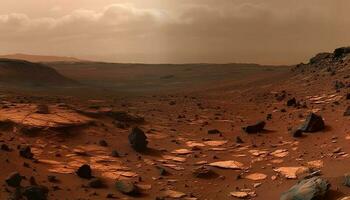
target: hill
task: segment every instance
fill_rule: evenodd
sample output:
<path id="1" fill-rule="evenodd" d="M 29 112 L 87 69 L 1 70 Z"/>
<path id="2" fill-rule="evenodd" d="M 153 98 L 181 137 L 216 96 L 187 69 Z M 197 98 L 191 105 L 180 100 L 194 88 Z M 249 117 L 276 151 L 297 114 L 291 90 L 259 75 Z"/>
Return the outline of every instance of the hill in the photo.
<path id="1" fill-rule="evenodd" d="M 7 85 L 15 85 L 24 86 L 22 85 L 31 86 L 64 86 L 69 85 L 76 84 L 76 82 L 63 76 L 54 69 L 43 64 L 28 62 L 29 61 L 6 59 L 0 59 L 0 83 Z"/>
<path id="2" fill-rule="evenodd" d="M 4 55 L 0 56 L 0 58 L 14 59 L 17 60 L 25 60 L 31 62 L 81 62 L 82 60 L 73 57 L 69 57 L 51 56 L 38 55 L 20 54 L 10 54 L 8 55 Z"/>

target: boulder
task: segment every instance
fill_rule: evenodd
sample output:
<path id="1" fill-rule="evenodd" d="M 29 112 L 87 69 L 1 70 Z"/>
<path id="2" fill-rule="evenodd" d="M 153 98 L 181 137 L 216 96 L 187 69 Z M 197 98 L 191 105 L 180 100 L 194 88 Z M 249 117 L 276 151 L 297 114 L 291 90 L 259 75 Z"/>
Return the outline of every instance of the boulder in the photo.
<path id="1" fill-rule="evenodd" d="M 298 183 L 292 187 L 286 192 L 281 195 L 280 200 L 309 200 L 324 199 L 325 196 L 330 187 L 330 183 L 327 180 L 320 177 L 314 177 L 312 178 L 303 180 Z"/>
<path id="2" fill-rule="evenodd" d="M 147 148 L 148 140 L 147 142 L 147 137 L 143 131 L 140 128 L 136 127 L 135 128 L 134 127 L 128 137 L 130 145 L 131 145 L 133 149 L 139 152 L 142 152 L 146 150 Z"/>
<path id="3" fill-rule="evenodd" d="M 325 127 L 325 125 L 322 117 L 316 114 L 312 113 L 308 115 L 304 123 L 301 127 L 300 130 L 302 130 L 304 132 L 315 132 L 323 130 Z"/>
<path id="4" fill-rule="evenodd" d="M 209 167 L 205 166 L 201 166 L 197 168 L 195 168 L 192 172 L 193 176 L 197 178 L 207 179 L 216 177 L 218 176 L 217 173 L 216 173 Z"/>
<path id="5" fill-rule="evenodd" d="M 291 135 L 296 138 L 301 137 L 303 136 L 303 132 L 300 128 L 296 128 L 291 130 Z"/>
<path id="6" fill-rule="evenodd" d="M 76 172 L 76 174 L 80 177 L 85 179 L 89 179 L 92 178 L 92 171 L 90 166 L 86 164 L 85 164 L 80 167 L 79 168 Z"/>
<path id="7" fill-rule="evenodd" d="M 15 172 L 11 174 L 6 178 L 5 182 L 6 180 L 7 185 L 11 186 L 12 187 L 19 187 L 21 183 L 22 179 L 22 176 L 17 172 Z"/>
<path id="8" fill-rule="evenodd" d="M 242 128 L 245 132 L 249 134 L 253 133 L 257 133 L 263 131 L 264 128 L 266 124 L 264 121 L 260 121 L 256 123 L 257 124 L 249 125 L 247 126 Z"/>
<path id="9" fill-rule="evenodd" d="M 116 182 L 116 186 L 117 190 L 124 194 L 133 196 L 134 195 L 138 195 L 140 192 L 138 187 L 133 183 L 129 181 L 124 180 L 120 180 Z"/>
<path id="10" fill-rule="evenodd" d="M 297 106 L 297 102 L 295 98 L 291 98 L 293 99 L 289 99 L 287 102 L 287 105 L 288 107 Z"/>
<path id="11" fill-rule="evenodd" d="M 43 186 L 30 186 L 25 188 L 24 188 L 23 192 L 23 196 L 25 196 L 27 200 L 47 200 L 48 193 L 49 191 L 47 187 Z"/>
<path id="12" fill-rule="evenodd" d="M 31 151 L 31 148 L 28 146 L 23 146 L 25 147 L 21 147 L 19 151 L 20 156 L 25 158 L 27 159 L 31 159 L 35 156 L 34 155 Z"/>

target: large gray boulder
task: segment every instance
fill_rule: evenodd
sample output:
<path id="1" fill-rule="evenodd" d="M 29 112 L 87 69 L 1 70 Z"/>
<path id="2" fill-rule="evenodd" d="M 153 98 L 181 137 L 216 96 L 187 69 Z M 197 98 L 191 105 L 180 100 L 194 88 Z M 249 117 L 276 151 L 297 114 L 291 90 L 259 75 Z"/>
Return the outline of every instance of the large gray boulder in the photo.
<path id="1" fill-rule="evenodd" d="M 325 196 L 330 187 L 330 183 L 325 179 L 320 177 L 314 177 L 312 178 L 303 180 L 298 183 L 292 187 L 286 192 L 281 195 L 280 200 L 320 200 L 324 199 Z"/>
<path id="2" fill-rule="evenodd" d="M 322 117 L 316 114 L 312 113 L 308 115 L 304 123 L 301 127 L 300 130 L 302 130 L 304 132 L 315 132 L 323 130 L 325 128 L 325 124 Z"/>
<path id="3" fill-rule="evenodd" d="M 147 137 L 143 131 L 140 128 L 136 127 L 135 128 L 134 127 L 128 137 L 130 145 L 131 145 L 134 150 L 140 152 L 144 152 L 147 148 L 148 140 L 147 142 Z"/>

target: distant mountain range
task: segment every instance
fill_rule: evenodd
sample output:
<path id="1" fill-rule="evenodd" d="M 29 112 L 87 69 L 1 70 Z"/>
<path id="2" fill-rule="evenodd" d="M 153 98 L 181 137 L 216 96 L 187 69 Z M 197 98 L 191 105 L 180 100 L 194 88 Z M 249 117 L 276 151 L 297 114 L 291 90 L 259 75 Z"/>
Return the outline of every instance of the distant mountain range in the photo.
<path id="1" fill-rule="evenodd" d="M 17 60 L 23 60 L 31 62 L 80 62 L 85 61 L 80 59 L 72 57 L 67 57 L 53 56 L 39 55 L 21 54 L 10 54 L 8 55 L 0 55 L 0 58 L 14 59 Z"/>

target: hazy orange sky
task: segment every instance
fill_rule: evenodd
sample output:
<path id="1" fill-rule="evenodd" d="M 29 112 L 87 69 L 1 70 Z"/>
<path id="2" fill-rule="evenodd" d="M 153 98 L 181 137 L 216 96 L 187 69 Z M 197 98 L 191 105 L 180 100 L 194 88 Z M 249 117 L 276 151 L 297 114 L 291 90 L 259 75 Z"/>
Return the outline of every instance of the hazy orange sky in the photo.
<path id="1" fill-rule="evenodd" d="M 117 0 L 0 0 L 0 54 L 22 53 L 67 56 L 117 62 L 174 63 L 197 62 L 251 62 L 266 64 L 293 64 L 305 61 L 311 56 L 320 51 L 330 51 L 339 46 L 350 46 L 350 1 L 346 0 L 217 0 Z"/>

